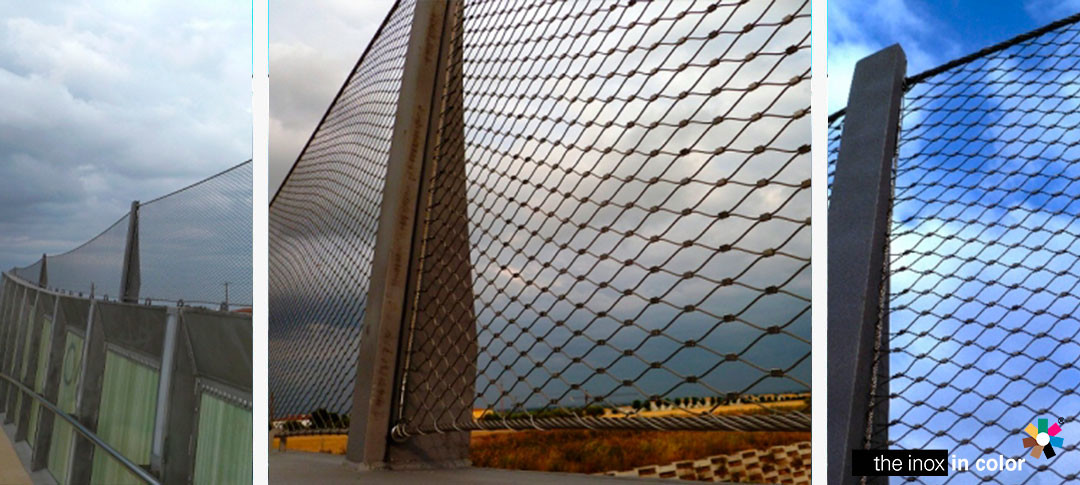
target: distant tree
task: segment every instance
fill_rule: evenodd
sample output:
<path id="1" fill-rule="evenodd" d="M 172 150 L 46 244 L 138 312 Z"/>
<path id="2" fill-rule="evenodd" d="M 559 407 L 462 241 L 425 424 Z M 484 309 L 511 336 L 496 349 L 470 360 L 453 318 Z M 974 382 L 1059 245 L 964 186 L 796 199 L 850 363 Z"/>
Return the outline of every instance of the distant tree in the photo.
<path id="1" fill-rule="evenodd" d="M 642 402 L 639 400 L 634 400 L 632 404 L 632 407 L 636 410 L 640 410 L 642 407 Z"/>

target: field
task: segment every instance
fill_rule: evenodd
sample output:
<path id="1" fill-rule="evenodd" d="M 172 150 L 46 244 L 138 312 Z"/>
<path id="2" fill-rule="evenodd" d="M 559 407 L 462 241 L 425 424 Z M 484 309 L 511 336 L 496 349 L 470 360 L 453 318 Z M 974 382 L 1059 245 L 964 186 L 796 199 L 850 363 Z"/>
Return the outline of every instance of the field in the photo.
<path id="1" fill-rule="evenodd" d="M 487 433 L 472 433 L 470 456 L 474 466 L 507 469 L 592 473 L 629 469 L 640 466 L 669 463 L 687 459 L 698 459 L 713 455 L 728 454 L 747 449 L 760 449 L 810 440 L 810 432 L 756 432 L 694 431 L 629 431 L 553 430 Z"/>
<path id="2" fill-rule="evenodd" d="M 707 456 L 726 454 L 748 449 L 760 449 L 810 440 L 810 432 L 755 432 L 749 433 L 714 431 L 621 431 L 553 430 L 549 431 L 478 431 L 472 433 L 470 456 L 474 466 L 507 469 L 593 473 L 617 470 L 625 470 L 640 466 L 669 463 L 686 459 L 699 459 Z M 325 436 L 294 436 L 287 439 L 288 448 L 294 450 L 344 454 L 347 441 L 346 435 Z M 276 450 L 278 443 L 275 438 L 271 444 Z"/>

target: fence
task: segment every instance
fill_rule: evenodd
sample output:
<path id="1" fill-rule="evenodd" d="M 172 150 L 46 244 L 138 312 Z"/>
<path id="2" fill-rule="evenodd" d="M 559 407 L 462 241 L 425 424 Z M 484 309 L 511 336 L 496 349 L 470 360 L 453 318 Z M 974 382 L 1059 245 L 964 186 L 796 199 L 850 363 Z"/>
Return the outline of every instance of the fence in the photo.
<path id="1" fill-rule="evenodd" d="M 833 313 L 833 264 L 855 272 L 865 260 L 836 259 L 833 244 L 858 242 L 859 232 L 871 229 L 871 219 L 830 233 L 830 404 L 852 409 L 845 423 L 829 423 L 857 430 L 846 448 L 947 449 L 951 455 L 972 460 L 995 455 L 1027 460 L 1022 473 L 970 469 L 944 477 L 905 477 L 905 481 L 1030 483 L 1045 475 L 1058 482 L 1076 480 L 1080 470 L 1078 461 L 1054 457 L 1077 446 L 1052 435 L 1045 447 L 1034 440 L 1040 431 L 1055 435 L 1063 428 L 1067 437 L 1080 398 L 1074 389 L 1080 375 L 1077 365 L 1077 263 L 1078 177 L 1080 58 L 1080 16 L 1074 16 L 905 80 L 890 109 L 888 71 L 874 75 L 870 68 L 900 51 L 895 47 L 860 61 L 847 110 L 830 118 L 830 163 L 836 171 L 830 206 L 830 225 L 853 190 L 867 192 L 867 171 L 878 173 L 885 182 L 877 195 L 886 198 L 877 246 L 863 244 L 864 251 L 884 253 L 882 265 L 864 267 L 868 306 L 875 310 L 860 315 Z M 849 467 L 837 453 L 830 456 L 830 483 L 850 483 Z M 841 403 L 834 403 L 834 378 L 859 383 Z M 887 159 L 855 156 L 877 145 L 889 148 Z M 901 129 L 892 131 L 885 115 L 870 127 L 871 114 L 889 110 Z M 834 354 L 834 338 L 843 333 L 845 353 Z M 833 375 L 834 355 L 843 355 L 843 368 Z M 875 333 L 883 338 L 873 346 Z"/>
<path id="2" fill-rule="evenodd" d="M 148 202 L 133 202 L 130 211 L 97 236 L 76 248 L 63 254 L 49 256 L 26 267 L 12 269 L 13 274 L 28 282 L 66 294 L 134 302 L 192 305 L 226 309 L 250 306 L 252 301 L 251 219 L 252 215 L 252 162 L 247 161 L 194 184 Z"/>
<path id="3" fill-rule="evenodd" d="M 768 2 L 614 2 L 604 3 L 458 1 L 443 3 L 400 1 L 394 6 L 313 134 L 270 207 L 270 380 L 272 412 L 282 434 L 349 428 L 349 459 L 366 463 L 461 460 L 472 429 L 631 428 L 664 429 L 809 430 L 810 330 L 809 1 Z"/>
<path id="4" fill-rule="evenodd" d="M 226 277 L 237 285 L 229 290 L 237 301 L 251 301 L 251 167 L 249 161 L 207 180 L 145 204 L 135 203 L 131 212 L 100 235 L 76 249 L 3 274 L 0 296 L 0 410 L 6 432 L 30 471 L 45 471 L 59 484 L 112 483 L 244 483 L 252 480 L 251 442 L 252 334 L 250 314 L 220 311 L 234 304 L 225 296 L 219 300 L 216 278 Z M 114 298 L 104 295 L 109 284 L 120 289 Z M 153 302 L 174 301 L 178 304 L 166 307 Z"/>

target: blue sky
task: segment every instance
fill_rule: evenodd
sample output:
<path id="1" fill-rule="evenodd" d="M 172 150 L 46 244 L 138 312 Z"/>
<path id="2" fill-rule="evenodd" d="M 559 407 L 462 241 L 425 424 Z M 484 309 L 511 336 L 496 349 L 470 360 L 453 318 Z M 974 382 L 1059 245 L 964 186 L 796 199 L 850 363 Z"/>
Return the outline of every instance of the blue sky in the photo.
<path id="1" fill-rule="evenodd" d="M 899 394 L 890 400 L 890 437 L 894 448 L 944 448 L 962 458 L 1001 455 L 1018 458 L 1026 454 L 1019 430 L 1037 418 L 1072 417 L 1080 413 L 1080 398 L 1064 391 L 1073 389 L 1080 375 L 1073 364 L 1079 347 L 1076 342 L 1077 276 L 1076 223 L 1080 216 L 1076 142 L 1080 42 L 1075 24 L 1036 40 L 1042 47 L 1019 46 L 916 84 L 906 95 L 906 110 L 900 144 L 891 245 L 890 358 L 891 392 Z M 830 1 L 830 111 L 843 106 L 851 70 L 857 59 L 898 41 L 909 57 L 909 76 L 1075 13 L 1080 2 L 923 2 L 888 0 L 854 6 L 850 1 Z M 988 476 L 1005 483 L 1050 484 L 1080 469 L 1072 438 L 1066 441 L 1066 451 L 1052 461 L 1027 457 L 1031 465 L 1051 465 L 1048 472 L 974 473 L 920 481 L 926 483 L 963 483 Z M 1067 439 L 1077 425 L 1065 424 Z"/>
<path id="2" fill-rule="evenodd" d="M 908 74 L 915 74 L 1052 22 L 1080 11 L 1080 0 L 1018 0 L 1004 1 L 950 0 L 938 1 L 916 0 L 829 0 L 828 5 L 828 37 L 829 113 L 846 105 L 846 98 L 854 65 L 861 58 L 894 43 L 900 43 L 908 56 Z"/>

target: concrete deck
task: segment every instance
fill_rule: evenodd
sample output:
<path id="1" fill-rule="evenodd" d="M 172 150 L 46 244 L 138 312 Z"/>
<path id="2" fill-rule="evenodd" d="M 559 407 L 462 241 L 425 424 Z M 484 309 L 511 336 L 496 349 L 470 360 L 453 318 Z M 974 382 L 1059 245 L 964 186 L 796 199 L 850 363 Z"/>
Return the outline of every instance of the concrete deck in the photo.
<path id="1" fill-rule="evenodd" d="M 3 432 L 0 437 L 0 484 L 9 485 L 32 485 L 33 483 L 23 461 L 28 462 L 30 450 L 25 443 L 20 443 L 22 449 L 22 453 L 17 452 L 10 438 L 14 432 L 14 425 L 3 426 Z M 0 412 L 0 422 L 2 422 L 4 414 Z"/>
<path id="2" fill-rule="evenodd" d="M 387 471 L 360 471 L 346 463 L 343 456 L 299 451 L 280 452 L 275 450 L 269 453 L 269 483 L 276 485 L 308 485 L 315 483 L 332 485 L 360 483 L 382 485 L 404 484 L 409 485 L 423 484 L 462 485 L 546 484 L 555 483 L 563 485 L 673 484 L 672 480 L 662 479 L 622 478 L 577 474 L 502 470 L 483 468 L 467 468 L 443 470 Z"/>

